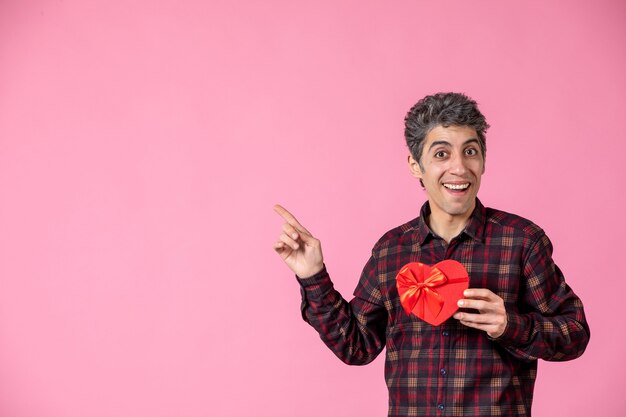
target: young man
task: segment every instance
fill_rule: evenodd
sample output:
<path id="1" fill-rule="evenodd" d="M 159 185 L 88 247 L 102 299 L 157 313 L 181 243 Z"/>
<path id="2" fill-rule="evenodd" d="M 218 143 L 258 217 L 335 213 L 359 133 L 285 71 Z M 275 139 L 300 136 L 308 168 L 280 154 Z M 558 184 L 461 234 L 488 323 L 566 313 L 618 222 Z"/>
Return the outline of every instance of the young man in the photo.
<path id="1" fill-rule="evenodd" d="M 474 101 L 462 94 L 440 93 L 421 99 L 405 117 L 405 136 L 410 152 L 408 159 L 411 174 L 418 179 L 428 194 L 428 200 L 422 207 L 419 217 L 386 233 L 375 245 L 350 304 L 336 291 L 324 266 L 320 242 L 286 210 L 279 206 L 274 207 L 286 222 L 274 248 L 298 278 L 302 288 L 304 319 L 316 329 L 327 346 L 345 363 L 357 365 L 370 363 L 386 346 L 385 376 L 389 392 L 389 416 L 530 416 L 538 359 L 561 361 L 573 359 L 582 354 L 589 340 L 589 331 L 581 301 L 567 285 L 561 272 L 551 258 L 552 246 L 542 229 L 521 217 L 483 206 L 477 197 L 485 164 L 487 122 Z M 403 309 L 396 284 L 397 274 L 409 261 L 432 265 L 447 259 L 457 260 L 467 269 L 470 285 L 458 303 L 461 309 L 439 326 L 433 326 Z"/>

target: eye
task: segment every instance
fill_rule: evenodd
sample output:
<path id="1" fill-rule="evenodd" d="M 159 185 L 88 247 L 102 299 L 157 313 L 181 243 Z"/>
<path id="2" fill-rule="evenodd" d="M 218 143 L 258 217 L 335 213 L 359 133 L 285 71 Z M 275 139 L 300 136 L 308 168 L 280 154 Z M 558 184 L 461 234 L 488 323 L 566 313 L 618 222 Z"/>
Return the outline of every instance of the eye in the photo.
<path id="1" fill-rule="evenodd" d="M 469 148 L 465 150 L 465 154 L 469 156 L 474 156 L 478 155 L 478 150 L 474 148 Z"/>
<path id="2" fill-rule="evenodd" d="M 441 150 L 442 151 L 438 151 L 434 154 L 435 158 L 442 159 L 440 158 L 445 158 L 447 154 L 445 151 Z"/>

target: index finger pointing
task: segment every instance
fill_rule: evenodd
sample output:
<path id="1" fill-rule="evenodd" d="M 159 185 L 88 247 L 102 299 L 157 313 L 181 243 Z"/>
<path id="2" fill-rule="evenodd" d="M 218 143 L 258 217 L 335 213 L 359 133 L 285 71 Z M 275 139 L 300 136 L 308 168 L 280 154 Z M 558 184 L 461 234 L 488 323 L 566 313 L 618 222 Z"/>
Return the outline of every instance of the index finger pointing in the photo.
<path id="1" fill-rule="evenodd" d="M 280 205 L 276 204 L 273 209 L 288 223 L 297 229 L 298 231 L 306 233 L 310 235 L 310 233 L 305 227 L 301 225 L 295 217 L 287 210 Z"/>

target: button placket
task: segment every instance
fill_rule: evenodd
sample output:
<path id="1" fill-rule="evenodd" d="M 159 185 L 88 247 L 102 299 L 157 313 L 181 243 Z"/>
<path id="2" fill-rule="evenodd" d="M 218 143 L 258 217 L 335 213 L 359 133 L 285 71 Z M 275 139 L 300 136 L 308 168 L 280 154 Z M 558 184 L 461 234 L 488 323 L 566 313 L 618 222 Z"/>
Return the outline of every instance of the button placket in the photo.
<path id="1" fill-rule="evenodd" d="M 444 347 L 444 351 L 449 352 L 449 343 L 450 329 L 446 328 L 444 323 L 441 329 L 441 343 Z M 448 372 L 446 368 L 448 360 L 447 355 L 444 355 L 443 359 L 440 364 L 440 369 L 439 371 L 441 379 L 447 376 Z M 436 406 L 438 413 L 442 413 L 445 409 L 445 405 L 443 404 L 444 398 L 439 397 L 440 402 Z M 439 382 L 445 388 L 446 384 L 443 379 Z"/>

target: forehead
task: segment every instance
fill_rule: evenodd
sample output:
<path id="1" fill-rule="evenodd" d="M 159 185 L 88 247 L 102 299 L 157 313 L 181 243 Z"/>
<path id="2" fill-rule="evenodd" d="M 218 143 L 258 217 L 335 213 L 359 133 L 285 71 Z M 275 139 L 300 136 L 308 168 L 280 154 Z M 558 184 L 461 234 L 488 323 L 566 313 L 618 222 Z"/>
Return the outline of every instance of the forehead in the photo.
<path id="1" fill-rule="evenodd" d="M 429 131 L 424 140 L 424 149 L 429 149 L 432 145 L 453 146 L 461 146 L 469 142 L 478 142 L 478 134 L 474 128 L 467 126 L 459 126 L 455 125 L 449 126 L 438 125 Z"/>

